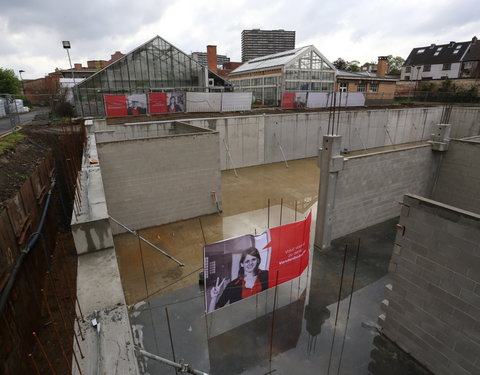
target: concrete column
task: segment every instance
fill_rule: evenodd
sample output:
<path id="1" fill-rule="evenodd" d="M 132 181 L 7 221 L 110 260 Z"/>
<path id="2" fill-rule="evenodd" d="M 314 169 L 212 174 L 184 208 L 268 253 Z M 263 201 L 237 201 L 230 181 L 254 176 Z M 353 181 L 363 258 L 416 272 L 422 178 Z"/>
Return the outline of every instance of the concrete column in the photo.
<path id="1" fill-rule="evenodd" d="M 432 151 L 447 151 L 449 145 L 451 128 L 451 124 L 437 124 L 434 128 L 434 133 L 431 134 L 431 139 L 429 142 L 432 146 Z"/>
<path id="2" fill-rule="evenodd" d="M 333 219 L 333 214 L 337 176 L 339 171 L 343 169 L 343 157 L 340 153 L 341 147 L 341 135 L 325 135 L 323 138 L 323 146 L 319 151 L 318 167 L 320 168 L 320 176 L 317 217 L 316 219 L 315 246 L 320 249 L 325 249 L 329 247 L 331 242 Z"/>

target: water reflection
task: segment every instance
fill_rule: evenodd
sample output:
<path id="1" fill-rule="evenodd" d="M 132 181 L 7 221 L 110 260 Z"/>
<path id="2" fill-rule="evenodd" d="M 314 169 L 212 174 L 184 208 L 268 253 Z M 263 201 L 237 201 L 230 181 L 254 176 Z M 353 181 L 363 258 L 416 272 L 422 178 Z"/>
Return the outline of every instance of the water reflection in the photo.
<path id="1" fill-rule="evenodd" d="M 336 240 L 331 249 L 323 252 L 314 251 L 309 269 L 300 278 L 265 292 L 209 314 L 205 316 L 203 292 L 198 284 L 153 298 L 131 310 L 131 320 L 137 340 L 142 338 L 141 344 L 148 351 L 173 360 L 173 355 L 164 309 L 168 307 L 171 322 L 172 340 L 176 359 L 183 359 L 197 369 L 214 374 L 262 375 L 275 370 L 275 374 L 291 374 L 306 373 L 327 374 L 330 363 L 330 373 L 341 374 L 367 374 L 376 330 L 368 328 L 375 324 L 380 311 L 380 302 L 383 298 L 384 285 L 388 282 L 386 275 L 395 233 L 395 219 Z M 357 242 L 360 236 L 362 241 L 350 317 L 347 325 L 346 320 Z M 150 360 L 142 360 L 143 374 L 166 373 L 165 366 Z M 349 248 L 347 255 L 337 326 L 335 321 L 345 243 Z"/>

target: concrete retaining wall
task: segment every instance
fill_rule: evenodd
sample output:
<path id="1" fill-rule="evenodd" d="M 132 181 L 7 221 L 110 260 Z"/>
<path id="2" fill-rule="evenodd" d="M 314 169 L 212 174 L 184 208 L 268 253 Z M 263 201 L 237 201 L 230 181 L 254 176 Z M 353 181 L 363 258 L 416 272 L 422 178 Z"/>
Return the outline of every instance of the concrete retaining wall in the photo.
<path id="1" fill-rule="evenodd" d="M 382 303 L 385 313 L 381 315 L 379 321 L 383 328 L 383 332 L 404 349 L 438 375 L 463 375 L 480 373 L 480 256 L 480 216 L 429 200 L 416 196 L 407 195 L 403 200 L 405 205 L 402 209 L 400 224 L 404 227 L 398 229 L 394 250 L 390 266 L 390 276 L 393 281 L 393 286 L 387 286 L 387 299 Z"/>
<path id="2" fill-rule="evenodd" d="M 333 212 L 332 240 L 339 237 L 398 216 L 400 212 L 399 202 L 405 193 L 417 194 L 426 196 L 430 195 L 437 166 L 437 157 L 431 150 L 430 145 L 416 147 L 349 158 L 344 159 L 343 169 L 338 172 Z"/>
<path id="3" fill-rule="evenodd" d="M 202 133 L 171 136 L 115 142 L 97 143 L 109 214 L 114 218 L 132 229 L 139 229 L 163 224 L 216 212 L 216 206 L 212 196 L 212 191 L 216 191 L 221 202 L 219 147 L 218 132 L 204 132 Z M 115 234 L 123 231 L 115 224 L 111 224 Z"/>
<path id="4" fill-rule="evenodd" d="M 475 136 L 476 135 L 480 135 L 480 107 L 453 107 L 452 110 L 449 123 L 452 124 L 452 127 L 450 136 L 457 139 Z"/>
<path id="5" fill-rule="evenodd" d="M 444 153 L 440 168 L 438 181 L 436 183 L 432 197 L 434 200 L 480 214 L 480 138 L 477 140 L 451 140 L 449 146 L 448 151 Z"/>
<path id="6" fill-rule="evenodd" d="M 321 144 L 323 135 L 327 134 L 329 119 L 329 112 L 308 112 L 304 113 L 290 113 L 274 115 L 259 115 L 190 119 L 182 121 L 198 127 L 219 131 L 221 169 L 223 170 L 283 161 L 282 148 L 287 160 L 311 157 L 318 155 L 318 148 Z M 423 108 L 386 109 L 343 111 L 335 120 L 335 128 L 342 137 L 342 148 L 351 151 L 430 139 L 434 126 L 440 122 L 443 107 L 427 107 Z M 160 136 L 165 126 L 174 123 L 169 121 L 134 124 L 107 125 L 105 120 L 95 120 L 95 129 L 98 142 L 126 139 Z M 480 135 L 480 108 L 453 107 L 451 118 L 454 125 L 453 137 L 460 133 L 462 137 Z M 227 146 L 232 157 L 228 157 Z"/>

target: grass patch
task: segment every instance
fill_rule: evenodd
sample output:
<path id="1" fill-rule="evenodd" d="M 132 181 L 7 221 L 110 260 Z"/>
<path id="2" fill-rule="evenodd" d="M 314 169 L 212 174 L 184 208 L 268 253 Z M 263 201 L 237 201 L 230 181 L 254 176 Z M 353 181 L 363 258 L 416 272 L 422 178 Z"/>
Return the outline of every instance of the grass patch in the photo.
<path id="1" fill-rule="evenodd" d="M 17 143 L 23 140 L 26 136 L 23 134 L 17 131 L 16 131 L 7 136 L 0 138 L 0 154 L 2 154 L 7 150 L 15 150 L 16 146 Z"/>

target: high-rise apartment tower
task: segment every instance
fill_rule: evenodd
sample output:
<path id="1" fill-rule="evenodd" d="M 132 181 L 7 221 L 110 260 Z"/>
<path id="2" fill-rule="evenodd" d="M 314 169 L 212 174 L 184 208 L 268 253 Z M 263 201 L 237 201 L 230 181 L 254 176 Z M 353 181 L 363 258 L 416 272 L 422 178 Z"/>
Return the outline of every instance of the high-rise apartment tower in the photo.
<path id="1" fill-rule="evenodd" d="M 241 35 L 242 41 L 242 62 L 245 62 L 254 58 L 294 49 L 295 47 L 295 31 L 286 31 L 282 29 L 278 30 L 267 30 L 254 29 L 250 30 L 243 30 Z"/>

